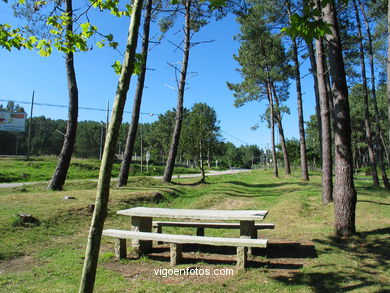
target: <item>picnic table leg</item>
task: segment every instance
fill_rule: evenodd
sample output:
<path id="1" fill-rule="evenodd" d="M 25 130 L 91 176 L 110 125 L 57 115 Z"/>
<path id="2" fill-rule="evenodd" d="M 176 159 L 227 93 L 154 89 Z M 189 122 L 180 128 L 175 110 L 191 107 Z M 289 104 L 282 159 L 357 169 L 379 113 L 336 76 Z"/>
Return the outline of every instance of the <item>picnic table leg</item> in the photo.
<path id="1" fill-rule="evenodd" d="M 253 238 L 254 234 L 255 227 L 254 225 L 255 221 L 240 221 L 240 237 L 243 238 Z M 241 252 L 237 254 L 238 260 L 237 265 L 238 263 L 239 268 L 243 268 L 246 266 L 247 262 L 247 253 L 253 254 L 252 253 L 251 248 L 244 247 L 237 248 L 237 252 Z"/>
<path id="2" fill-rule="evenodd" d="M 143 217 L 133 216 L 131 222 L 133 231 L 146 232 L 151 232 L 152 230 L 152 217 Z M 139 240 L 133 239 L 132 241 L 132 245 L 135 252 L 139 255 L 140 255 L 147 252 L 147 251 L 151 250 L 152 246 L 152 241 L 148 240 Z"/>

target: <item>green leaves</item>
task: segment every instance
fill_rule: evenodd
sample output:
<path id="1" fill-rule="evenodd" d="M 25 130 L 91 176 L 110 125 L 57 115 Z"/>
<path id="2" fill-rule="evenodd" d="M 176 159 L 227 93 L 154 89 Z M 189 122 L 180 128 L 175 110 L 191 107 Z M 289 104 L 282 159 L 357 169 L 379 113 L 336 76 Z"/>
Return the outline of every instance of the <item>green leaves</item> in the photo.
<path id="1" fill-rule="evenodd" d="M 111 66 L 114 70 L 117 75 L 121 75 L 120 74 L 122 70 L 122 65 L 120 61 L 114 61 L 116 62 L 112 65 Z"/>
<path id="2" fill-rule="evenodd" d="M 4 48 L 9 51 L 13 48 L 20 49 L 24 47 L 27 41 L 23 36 L 23 30 L 18 28 L 16 29 L 12 29 L 11 25 L 5 24 L 0 24 L 0 47 Z"/>
<path id="3" fill-rule="evenodd" d="M 281 29 L 281 31 L 293 37 L 301 37 L 310 42 L 313 38 L 317 39 L 320 37 L 331 33 L 331 25 L 325 22 L 320 19 L 312 19 L 317 14 L 307 15 L 301 16 L 295 13 L 290 17 L 290 26 Z"/>
<path id="4" fill-rule="evenodd" d="M 51 41 L 49 41 L 45 39 L 38 41 L 36 48 L 41 56 L 46 57 L 50 56 L 52 52 L 52 50 Z"/>
<path id="5" fill-rule="evenodd" d="M 327 34 L 331 34 L 331 24 L 324 22 L 321 18 L 321 9 L 315 6 L 314 1 L 305 1 L 302 12 L 302 15 L 295 13 L 291 15 L 290 20 L 290 25 L 281 29 L 281 31 L 289 35 L 294 38 L 298 37 L 302 37 L 305 41 L 310 42 L 313 38 L 316 39 Z M 321 0 L 320 3 L 321 7 L 324 7 L 333 1 L 331 0 Z M 342 0 L 345 4 L 349 0 Z"/>
<path id="6" fill-rule="evenodd" d="M 91 3 L 93 7 L 98 8 L 102 11 L 105 10 L 109 10 L 111 14 L 117 17 L 128 16 L 132 15 L 131 14 L 132 9 L 131 5 L 126 4 L 126 10 L 120 10 L 119 7 L 119 0 L 90 0 Z"/>
<path id="7" fill-rule="evenodd" d="M 133 74 L 139 75 L 141 72 L 143 64 L 144 66 L 145 60 L 145 59 L 143 55 L 139 53 L 136 53 L 135 56 L 134 65 Z M 114 70 L 117 75 L 118 75 L 121 73 L 122 69 L 122 65 L 120 61 L 114 61 L 116 62 L 112 65 L 111 66 Z"/>

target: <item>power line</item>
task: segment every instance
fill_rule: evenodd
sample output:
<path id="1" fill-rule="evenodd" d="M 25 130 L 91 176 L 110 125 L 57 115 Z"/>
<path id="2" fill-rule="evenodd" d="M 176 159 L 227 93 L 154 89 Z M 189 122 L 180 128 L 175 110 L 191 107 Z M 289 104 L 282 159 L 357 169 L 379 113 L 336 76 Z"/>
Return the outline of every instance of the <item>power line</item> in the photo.
<path id="1" fill-rule="evenodd" d="M 34 105 L 62 108 L 68 108 L 68 106 L 64 105 L 45 103 L 40 103 L 34 102 Z M 246 145 L 250 145 L 251 144 L 230 134 L 223 130 L 220 131 L 224 133 L 224 134 L 235 140 L 240 142 Z M 31 105 L 31 101 L 20 101 L 14 100 L 0 99 L 0 102 L 7 102 L 12 101 L 16 104 L 24 104 Z M 87 110 L 92 111 L 96 111 L 107 112 L 107 109 L 100 108 L 84 107 L 79 107 L 79 109 Z M 140 115 L 156 116 L 161 115 L 156 113 L 151 113 L 141 112 Z M 133 111 L 124 111 L 124 113 L 129 113 L 130 115 Z M 111 112 L 110 108 L 108 111 Z"/>
<path id="2" fill-rule="evenodd" d="M 222 130 L 220 131 L 232 138 L 238 141 L 247 145 L 249 145 L 249 143 L 242 140 L 226 132 Z"/>
<path id="3" fill-rule="evenodd" d="M 51 107 L 64 108 L 68 108 L 68 106 L 64 105 L 55 104 L 43 103 L 34 102 L 34 105 L 44 106 Z M 31 102 L 29 101 L 18 101 L 14 100 L 0 99 L 1 102 L 7 102 L 11 101 L 17 104 L 24 104 L 31 105 Z M 96 111 L 107 112 L 107 109 L 98 108 L 84 107 L 79 107 L 79 109 L 85 110 Z M 154 113 L 150 113 L 140 112 L 141 115 L 156 116 L 160 115 L 161 114 Z M 128 113 L 130 114 L 133 112 L 124 110 L 124 113 Z M 110 112 L 113 110 L 109 109 L 108 111 Z"/>

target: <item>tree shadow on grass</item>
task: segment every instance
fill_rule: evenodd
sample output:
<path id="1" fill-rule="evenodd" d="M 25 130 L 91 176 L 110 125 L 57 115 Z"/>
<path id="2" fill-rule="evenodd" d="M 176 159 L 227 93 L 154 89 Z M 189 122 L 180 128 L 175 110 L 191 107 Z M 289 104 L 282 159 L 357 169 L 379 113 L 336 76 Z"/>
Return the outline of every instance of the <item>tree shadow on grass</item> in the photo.
<path id="1" fill-rule="evenodd" d="M 305 285 L 311 287 L 316 292 L 349 292 L 355 290 L 359 290 L 362 292 L 389 292 L 389 285 L 386 281 L 385 277 L 381 277 L 382 274 L 390 269 L 389 265 L 390 255 L 388 249 L 390 246 L 390 238 L 385 236 L 390 234 L 390 228 L 383 228 L 370 231 L 363 232 L 349 239 L 342 239 L 331 237 L 327 239 L 312 240 L 323 247 L 319 253 L 322 254 L 333 253 L 331 254 L 346 252 L 351 261 L 338 264 L 331 263 L 313 266 L 314 270 L 318 269 L 318 271 L 312 272 L 295 272 L 291 275 L 287 276 L 276 276 L 275 279 L 287 285 Z M 339 271 L 335 271 L 335 267 L 343 266 Z"/>
<path id="2" fill-rule="evenodd" d="M 296 270 L 301 268 L 304 266 L 300 263 L 303 259 L 310 258 L 316 258 L 317 254 L 313 244 L 303 244 L 296 242 L 284 242 L 282 243 L 270 243 L 267 248 L 252 248 L 252 253 L 248 254 L 248 268 L 258 268 L 265 267 L 269 269 L 288 270 Z M 219 265 L 223 264 L 236 265 L 236 247 L 188 244 L 184 244 L 182 247 L 183 251 L 183 264 L 191 264 L 202 263 Z M 147 255 L 149 259 L 165 262 L 169 262 L 169 246 L 163 244 L 153 248 Z"/>
<path id="3" fill-rule="evenodd" d="M 384 203 L 378 202 L 367 200 L 357 200 L 357 202 L 361 202 L 370 203 L 381 205 L 390 205 L 390 203 Z"/>
<path id="4" fill-rule="evenodd" d="M 204 184 L 204 185 L 211 184 L 209 183 L 208 182 L 201 179 L 195 182 L 187 182 L 189 183 L 183 182 L 178 182 L 172 181 L 171 184 L 181 186 L 196 186 Z"/>
<path id="5" fill-rule="evenodd" d="M 215 191 L 223 194 L 227 196 L 236 197 L 254 198 L 255 197 L 265 197 L 279 196 L 281 195 L 281 191 L 270 190 L 266 190 L 261 188 L 247 188 L 243 190 L 242 189 L 232 188 L 216 188 Z M 301 190 L 298 188 L 291 188 L 283 190 L 283 193 L 287 192 L 288 193 L 296 192 Z"/>
<path id="6" fill-rule="evenodd" d="M 224 183 L 234 184 L 232 185 L 237 185 L 250 188 L 274 188 L 281 187 L 286 185 L 290 185 L 309 186 L 310 184 L 311 183 L 303 182 L 284 182 L 265 184 L 251 184 L 240 181 L 227 181 Z"/>

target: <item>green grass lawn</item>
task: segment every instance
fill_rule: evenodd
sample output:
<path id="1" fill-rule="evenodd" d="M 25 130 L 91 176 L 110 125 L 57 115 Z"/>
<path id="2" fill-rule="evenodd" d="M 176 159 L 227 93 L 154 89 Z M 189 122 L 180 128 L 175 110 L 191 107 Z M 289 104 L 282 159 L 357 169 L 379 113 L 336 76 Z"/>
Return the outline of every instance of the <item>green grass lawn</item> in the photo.
<path id="1" fill-rule="evenodd" d="M 155 275 L 154 270 L 170 268 L 166 251 L 156 251 L 139 259 L 133 259 L 129 250 L 129 259 L 118 261 L 113 258 L 113 239 L 103 237 L 95 288 L 95 292 L 377 292 L 390 292 L 390 262 L 389 258 L 390 236 L 390 206 L 389 193 L 380 188 L 372 188 L 369 181 L 356 181 L 358 196 L 356 224 L 359 234 L 348 240 L 339 240 L 332 237 L 333 227 L 333 205 L 324 206 L 320 199 L 320 176 L 312 176 L 310 183 L 302 182 L 297 174 L 276 179 L 267 171 L 255 171 L 248 173 L 209 177 L 206 184 L 197 184 L 196 179 L 175 179 L 175 184 L 164 184 L 159 181 L 144 177 L 131 177 L 128 187 L 111 189 L 108 218 L 104 227 L 125 229 L 130 227 L 130 218 L 116 215 L 116 211 L 134 206 L 152 206 L 182 208 L 219 209 L 268 209 L 269 213 L 265 222 L 275 223 L 275 230 L 260 230 L 261 237 L 269 239 L 270 245 L 251 258 L 249 267 L 245 272 L 235 271 L 233 276 L 178 276 L 164 277 Z M 16 188 L 0 189 L 0 292 L 77 292 L 79 284 L 91 215 L 88 205 L 94 202 L 96 183 L 92 182 L 66 184 L 63 192 L 47 192 L 45 183 Z M 177 268 L 195 267 L 204 269 L 227 268 L 235 269 L 234 252 L 228 251 L 224 254 L 202 249 L 183 253 L 186 262 Z M 40 220 L 40 226 L 20 227 L 15 215 L 19 212 L 31 214 Z M 237 236 L 238 230 L 206 230 L 206 236 Z M 195 230 L 180 228 L 165 229 L 173 233 L 193 234 Z M 164 200 L 157 200 L 156 193 L 162 193 Z M 63 200 L 65 195 L 75 197 L 75 200 Z"/>
<path id="2" fill-rule="evenodd" d="M 56 166 L 58 158 L 53 156 L 43 156 L 39 157 L 33 157 L 28 160 L 21 158 L 0 158 L 0 183 L 11 182 L 37 182 L 50 180 Z M 67 179 L 96 179 L 98 176 L 100 165 L 100 160 L 94 159 L 85 159 L 73 158 L 68 172 Z M 143 175 L 152 175 L 154 176 L 163 175 L 164 167 L 151 164 L 148 167 L 148 171 L 146 171 L 146 165 L 143 166 Z M 182 167 L 175 167 L 175 174 L 199 173 L 199 169 L 186 168 Z M 140 175 L 140 164 L 132 164 L 130 168 L 130 176 Z M 118 177 L 120 169 L 120 162 L 116 161 L 113 166 L 112 176 Z"/>

